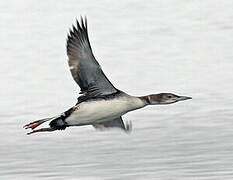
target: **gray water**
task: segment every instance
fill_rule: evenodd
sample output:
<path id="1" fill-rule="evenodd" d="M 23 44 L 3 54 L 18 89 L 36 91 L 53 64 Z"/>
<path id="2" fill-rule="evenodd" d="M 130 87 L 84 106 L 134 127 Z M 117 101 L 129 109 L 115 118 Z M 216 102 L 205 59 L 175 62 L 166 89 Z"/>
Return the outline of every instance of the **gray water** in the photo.
<path id="1" fill-rule="evenodd" d="M 0 2 L 0 71 L 1 75 L 0 106 L 1 119 L 0 124 L 0 180 L 19 179 L 125 179 L 189 180 L 194 179 L 233 179 L 233 91 L 233 50 L 233 1 L 202 0 L 142 1 L 121 0 L 117 1 L 58 1 L 54 0 L 42 1 L 16 1 L 9 0 Z M 151 93 L 168 92 L 191 96 L 193 100 L 165 106 L 151 106 L 125 115 L 123 120 L 133 120 L 133 132 L 129 135 L 116 130 L 111 131 L 99 132 L 88 126 L 68 128 L 64 131 L 37 134 L 26 136 L 27 131 L 22 128 L 24 124 L 34 120 L 59 114 L 75 104 L 79 89 L 72 78 L 66 61 L 65 44 L 68 29 L 79 15 L 87 15 L 88 19 L 90 41 L 95 55 L 105 73 L 116 87 L 132 95 L 146 95 Z"/>

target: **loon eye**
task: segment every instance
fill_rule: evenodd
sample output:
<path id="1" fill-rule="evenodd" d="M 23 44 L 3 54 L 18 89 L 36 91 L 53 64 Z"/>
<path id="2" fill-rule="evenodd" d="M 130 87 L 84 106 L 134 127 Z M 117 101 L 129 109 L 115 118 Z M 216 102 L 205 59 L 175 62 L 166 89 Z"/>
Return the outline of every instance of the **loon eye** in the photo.
<path id="1" fill-rule="evenodd" d="M 167 98 L 169 98 L 169 99 L 173 97 L 170 95 L 168 95 Z"/>

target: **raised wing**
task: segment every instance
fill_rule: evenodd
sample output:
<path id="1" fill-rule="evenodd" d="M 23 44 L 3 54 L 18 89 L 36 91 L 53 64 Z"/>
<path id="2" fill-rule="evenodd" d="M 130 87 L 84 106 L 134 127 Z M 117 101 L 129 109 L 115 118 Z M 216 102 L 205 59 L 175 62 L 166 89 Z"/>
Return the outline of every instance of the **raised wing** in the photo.
<path id="1" fill-rule="evenodd" d="M 132 125 L 130 121 L 125 123 L 127 124 L 125 125 L 121 117 L 118 118 L 114 119 L 110 121 L 107 121 L 102 123 L 94 124 L 93 126 L 97 129 L 103 130 L 107 128 L 119 128 L 127 132 L 131 132 L 132 128 Z"/>
<path id="2" fill-rule="evenodd" d="M 85 23 L 81 16 L 81 23 L 77 22 L 77 28 L 73 25 L 67 40 L 67 48 L 68 62 L 70 67 L 71 73 L 74 79 L 81 88 L 81 94 L 83 94 L 79 100 L 84 98 L 85 99 L 107 95 L 112 94 L 117 92 L 117 90 L 111 83 L 107 78 L 103 72 L 99 64 L 96 60 L 92 52 L 88 36 L 87 25 L 87 21 L 85 17 Z"/>

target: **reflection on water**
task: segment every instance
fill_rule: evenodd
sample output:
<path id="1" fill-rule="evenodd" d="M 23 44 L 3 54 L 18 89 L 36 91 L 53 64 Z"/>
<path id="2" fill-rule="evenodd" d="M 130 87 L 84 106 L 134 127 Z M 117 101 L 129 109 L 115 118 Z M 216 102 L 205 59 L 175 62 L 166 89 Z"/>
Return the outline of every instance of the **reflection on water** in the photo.
<path id="1" fill-rule="evenodd" d="M 35 4 L 31 1 L 26 1 L 16 4 L 10 1 L 2 2 L 0 16 L 1 65 L 0 69 L 2 80 L 0 111 L 1 115 L 0 134 L 1 139 L 0 152 L 0 179 L 187 179 L 233 179 L 232 165 L 233 157 L 232 86 L 233 79 L 232 64 L 232 27 L 233 13 L 231 8 L 233 2 L 226 2 L 219 4 L 213 1 L 193 1 L 149 2 L 125 1 L 93 3 L 85 1 L 56 2 L 52 0 Z M 133 95 L 141 95 L 159 92 L 170 92 L 192 96 L 194 100 L 167 106 L 153 106 L 125 115 L 124 120 L 133 120 L 133 131 L 130 135 L 117 131 L 96 132 L 92 127 L 78 127 L 52 133 L 45 133 L 28 136 L 22 128 L 24 124 L 36 119 L 52 116 L 64 111 L 76 103 L 76 98 L 79 91 L 70 74 L 66 60 L 65 49 L 65 40 L 67 31 L 74 19 L 81 14 L 88 14 L 89 31 L 92 46 L 96 57 L 115 86 Z"/>

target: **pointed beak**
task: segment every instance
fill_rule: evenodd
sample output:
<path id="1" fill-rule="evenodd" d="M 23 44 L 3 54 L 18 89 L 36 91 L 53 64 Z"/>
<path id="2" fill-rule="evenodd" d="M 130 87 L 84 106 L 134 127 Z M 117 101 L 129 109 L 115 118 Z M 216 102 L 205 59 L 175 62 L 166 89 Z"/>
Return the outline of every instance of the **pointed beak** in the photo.
<path id="1" fill-rule="evenodd" d="M 192 97 L 185 96 L 181 96 L 176 100 L 180 101 L 189 100 L 187 99 L 192 99 Z"/>

